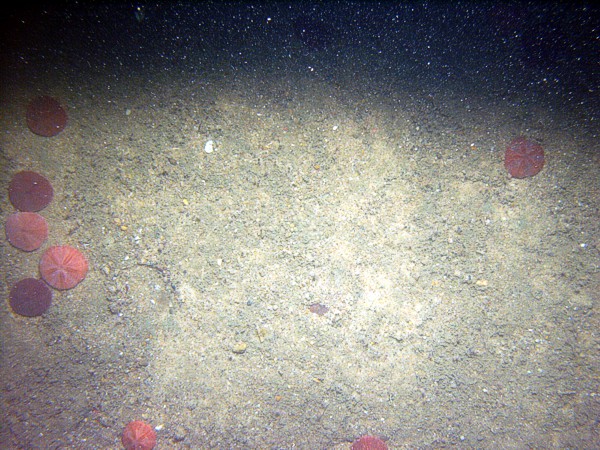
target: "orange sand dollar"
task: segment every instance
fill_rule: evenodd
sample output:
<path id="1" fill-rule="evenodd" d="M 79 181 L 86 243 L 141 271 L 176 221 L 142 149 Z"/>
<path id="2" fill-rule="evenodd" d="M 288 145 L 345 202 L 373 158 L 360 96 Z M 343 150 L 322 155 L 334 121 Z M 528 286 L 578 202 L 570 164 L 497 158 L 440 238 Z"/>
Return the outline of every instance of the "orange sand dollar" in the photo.
<path id="1" fill-rule="evenodd" d="M 126 450 L 152 450 L 156 444 L 156 434 L 153 428 L 148 424 L 142 421 L 131 421 L 126 427 L 122 435 L 122 439 L 121 440 L 123 445 Z"/>
<path id="2" fill-rule="evenodd" d="M 48 226 L 46 220 L 39 214 L 32 212 L 18 212 L 10 215 L 7 219 L 5 230 L 8 241 L 15 247 L 24 251 L 30 251 L 37 250 L 46 240 L 48 236 Z"/>
<path id="3" fill-rule="evenodd" d="M 39 267 L 42 278 L 51 286 L 60 290 L 70 289 L 74 287 L 85 278 L 88 270 L 88 262 L 82 253 L 78 250 L 69 246 L 54 246 L 47 249 L 42 256 Z"/>
<path id="4" fill-rule="evenodd" d="M 67 114 L 65 110 L 57 100 L 48 96 L 41 96 L 34 99 L 29 103 L 26 114 L 27 127 L 34 133 L 40 136 L 47 137 L 51 137 L 60 133 L 65 127 L 67 123 Z"/>
<path id="5" fill-rule="evenodd" d="M 42 315 L 50 307 L 52 300 L 52 290 L 41 280 L 32 278 L 29 278 L 18 281 L 11 289 L 9 299 L 9 303 L 13 311 L 17 314 L 28 317 L 33 317 Z"/>
<path id="6" fill-rule="evenodd" d="M 377 436 L 365 435 L 355 440 L 351 447 L 351 450 L 388 450 L 387 444 Z"/>

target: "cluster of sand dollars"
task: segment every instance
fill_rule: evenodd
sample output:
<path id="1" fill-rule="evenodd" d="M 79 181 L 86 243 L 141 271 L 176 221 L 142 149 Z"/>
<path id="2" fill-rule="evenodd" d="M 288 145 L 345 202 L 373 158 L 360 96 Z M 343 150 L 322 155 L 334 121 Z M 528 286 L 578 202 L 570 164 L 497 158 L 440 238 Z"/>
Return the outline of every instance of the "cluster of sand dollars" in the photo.
<path id="1" fill-rule="evenodd" d="M 30 317 L 42 315 L 50 307 L 52 300 L 52 292 L 49 286 L 59 290 L 72 289 L 84 279 L 88 270 L 88 261 L 78 249 L 65 245 L 48 247 L 41 256 L 39 266 L 40 279 L 32 277 L 23 279 L 14 284 L 9 295 L 9 303 L 13 311 L 20 315 Z M 9 200 L 17 211 L 7 218 L 5 228 L 7 239 L 14 247 L 27 252 L 33 252 L 41 248 L 48 238 L 49 228 L 45 218 L 39 212 L 51 203 L 54 193 L 51 183 L 43 176 L 38 173 L 26 170 L 15 173 L 8 187 Z M 27 109 L 26 118 L 28 128 L 35 134 L 45 137 L 55 136 L 63 130 L 67 122 L 66 112 L 59 102 L 49 96 L 40 96 L 31 101 Z"/>
<path id="2" fill-rule="evenodd" d="M 9 296 L 9 302 L 12 309 L 17 314 L 30 317 L 42 315 L 50 307 L 52 300 L 52 292 L 48 285 L 59 290 L 72 289 L 84 279 L 88 270 L 88 261 L 78 249 L 65 245 L 47 247 L 40 259 L 39 270 L 42 279 L 34 278 L 26 278 L 19 281 L 12 287 Z M 22 171 L 14 175 L 9 186 L 9 199 L 17 210 L 7 218 L 5 229 L 8 241 L 15 247 L 23 251 L 32 252 L 39 249 L 48 239 L 48 225 L 44 217 L 38 213 L 52 201 L 53 189 L 48 180 L 36 172 Z"/>

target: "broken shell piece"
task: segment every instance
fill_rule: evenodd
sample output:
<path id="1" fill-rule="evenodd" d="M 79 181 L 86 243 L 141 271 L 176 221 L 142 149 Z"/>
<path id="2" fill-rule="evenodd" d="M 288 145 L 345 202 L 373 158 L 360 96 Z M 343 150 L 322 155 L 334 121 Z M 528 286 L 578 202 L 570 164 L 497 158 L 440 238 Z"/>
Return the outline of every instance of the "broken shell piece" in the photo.
<path id="1" fill-rule="evenodd" d="M 212 153 L 215 149 L 216 151 L 216 145 L 214 141 L 213 140 L 209 140 L 205 143 L 204 150 L 207 153 Z"/>

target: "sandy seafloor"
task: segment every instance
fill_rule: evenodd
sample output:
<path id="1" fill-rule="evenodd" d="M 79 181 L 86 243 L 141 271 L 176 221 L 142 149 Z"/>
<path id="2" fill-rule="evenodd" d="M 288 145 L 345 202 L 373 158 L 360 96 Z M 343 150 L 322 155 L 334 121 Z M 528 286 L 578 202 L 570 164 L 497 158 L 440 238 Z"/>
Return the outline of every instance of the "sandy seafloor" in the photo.
<path id="1" fill-rule="evenodd" d="M 408 65 L 401 69 L 375 65 L 358 48 L 340 49 L 332 61 L 291 36 L 280 56 L 246 52 L 244 65 L 206 53 L 195 64 L 130 71 L 58 60 L 36 68 L 16 65 L 4 74 L 0 121 L 2 221 L 13 211 L 5 191 L 13 172 L 38 170 L 52 182 L 56 197 L 43 213 L 50 225 L 50 238 L 41 250 L 25 254 L 1 239 L 1 448 L 118 449 L 124 424 L 139 418 L 158 428 L 158 449 L 348 449 L 352 440 L 365 433 L 382 436 L 391 448 L 595 448 L 599 447 L 600 162 L 597 113 L 586 102 L 569 102 L 551 93 L 498 89 L 491 69 L 486 82 L 461 76 L 436 82 Z M 6 300 L 10 286 L 21 278 L 35 276 L 42 249 L 58 243 L 80 247 L 91 262 L 88 277 L 75 289 L 55 293 L 51 309 L 39 319 L 14 316 Z M 24 119 L 27 101 L 39 94 L 54 95 L 68 108 L 69 126 L 55 138 L 42 138 L 28 131 Z M 536 177 L 511 180 L 502 163 L 507 142 L 520 134 L 539 141 L 546 151 L 546 165 Z M 329 308 L 322 316 L 308 310 L 315 302 Z M 217 143 L 213 153 L 203 151 L 209 138 Z"/>

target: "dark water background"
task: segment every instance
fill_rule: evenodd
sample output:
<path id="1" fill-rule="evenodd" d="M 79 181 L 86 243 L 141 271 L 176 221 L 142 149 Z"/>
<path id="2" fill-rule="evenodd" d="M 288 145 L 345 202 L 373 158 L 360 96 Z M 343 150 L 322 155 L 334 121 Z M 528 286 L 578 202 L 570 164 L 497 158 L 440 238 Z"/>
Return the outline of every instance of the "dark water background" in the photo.
<path id="1" fill-rule="evenodd" d="M 12 7 L 2 13 L 2 70 L 4 79 L 17 77 L 29 68 L 28 76 L 44 76 L 44 70 L 58 70 L 65 73 L 102 71 L 117 78 L 125 74 L 164 71 L 173 75 L 214 70 L 253 70 L 259 65 L 282 71 L 312 71 L 318 78 L 335 79 L 341 69 L 370 77 L 376 85 L 410 82 L 438 89 L 452 83 L 474 83 L 480 90 L 493 92 L 500 96 L 549 97 L 560 103 L 578 103 L 591 111 L 598 108 L 599 65 L 599 9 L 583 2 L 348 2 L 199 2 L 195 4 L 176 2 L 143 3 L 99 2 L 52 2 L 44 7 Z M 300 40 L 304 45 L 304 52 L 298 54 L 293 46 Z"/>

